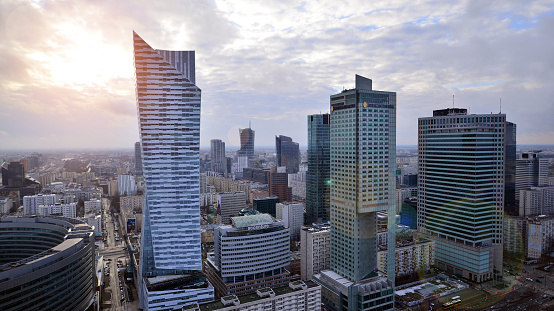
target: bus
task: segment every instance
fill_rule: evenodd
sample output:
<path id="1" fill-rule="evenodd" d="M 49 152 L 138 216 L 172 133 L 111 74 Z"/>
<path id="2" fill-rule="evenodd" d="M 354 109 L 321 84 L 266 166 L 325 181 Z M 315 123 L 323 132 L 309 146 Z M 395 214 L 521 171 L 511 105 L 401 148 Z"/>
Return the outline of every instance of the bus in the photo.
<path id="1" fill-rule="evenodd" d="M 443 304 L 442 308 L 446 310 L 452 308 L 461 304 L 462 300 L 460 299 L 454 299 L 453 301 L 447 302 Z"/>

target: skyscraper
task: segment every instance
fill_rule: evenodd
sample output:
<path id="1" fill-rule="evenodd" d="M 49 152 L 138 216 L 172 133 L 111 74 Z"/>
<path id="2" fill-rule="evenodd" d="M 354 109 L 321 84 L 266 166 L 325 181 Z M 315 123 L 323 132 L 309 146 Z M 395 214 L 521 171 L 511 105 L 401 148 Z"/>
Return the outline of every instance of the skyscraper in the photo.
<path id="1" fill-rule="evenodd" d="M 139 36 L 133 31 L 137 103 L 137 108 L 146 188 L 140 253 L 140 306 L 146 310 L 156 310 L 162 307 L 177 307 L 193 301 L 207 301 L 213 297 L 213 287 L 205 285 L 202 273 L 200 230 L 199 184 L 199 152 L 201 91 L 195 84 L 195 51 L 170 51 L 153 49 Z M 169 286 L 162 281 L 169 275 L 173 286 Z M 171 287 L 180 289 L 171 291 Z"/>
<path id="2" fill-rule="evenodd" d="M 326 270 L 313 277 L 325 287 L 323 301 L 331 308 L 337 310 L 358 310 L 360 301 L 362 310 L 394 310 L 394 263 L 395 239 L 394 228 L 395 222 L 396 124 L 396 93 L 372 90 L 372 80 L 356 75 L 356 87 L 331 96 L 330 101 L 330 151 L 331 182 L 330 199 L 331 239 L 331 270 Z M 378 211 L 388 211 L 389 259 L 385 278 L 377 273 L 377 215 Z"/>
<path id="3" fill-rule="evenodd" d="M 277 167 L 285 166 L 287 174 L 293 174 L 298 173 L 299 169 L 300 161 L 299 144 L 292 141 L 292 138 L 282 135 L 278 135 L 280 136 L 276 136 L 276 149 Z"/>
<path id="4" fill-rule="evenodd" d="M 508 126 L 505 114 L 491 114 L 467 115 L 467 109 L 449 108 L 433 111 L 433 117 L 419 118 L 418 147 L 419 151 L 418 192 L 418 227 L 422 233 L 435 240 L 436 262 L 439 269 L 468 278 L 476 282 L 482 282 L 494 278 L 494 270 L 502 270 L 502 229 L 504 206 L 504 197 L 506 130 Z"/>
<path id="5" fill-rule="evenodd" d="M 224 174 L 227 173 L 227 160 L 225 156 L 225 144 L 222 140 L 218 139 L 212 139 L 210 142 L 211 147 L 210 151 L 211 163 L 211 171 L 212 171 Z"/>
<path id="6" fill-rule="evenodd" d="M 239 129 L 240 143 L 240 148 L 237 152 L 237 156 L 246 156 L 248 160 L 248 167 L 257 167 L 257 162 L 254 157 L 254 145 L 255 131 L 250 128 Z"/>
<path id="7" fill-rule="evenodd" d="M 543 158 L 539 155 L 541 151 L 536 151 L 532 152 L 526 152 L 521 154 L 520 158 L 516 160 L 515 189 L 515 200 L 517 204 L 519 204 L 521 191 L 532 187 L 548 185 L 548 159 Z"/>
<path id="8" fill-rule="evenodd" d="M 308 169 L 306 173 L 306 212 L 308 223 L 327 221 L 329 218 L 330 174 L 330 114 L 316 114 L 307 116 L 308 130 L 308 149 L 307 153 L 308 161 Z"/>
<path id="9" fill-rule="evenodd" d="M 141 148 L 141 144 L 140 142 L 136 142 L 135 145 L 135 175 L 140 176 L 144 175 L 143 174 L 142 154 Z"/>

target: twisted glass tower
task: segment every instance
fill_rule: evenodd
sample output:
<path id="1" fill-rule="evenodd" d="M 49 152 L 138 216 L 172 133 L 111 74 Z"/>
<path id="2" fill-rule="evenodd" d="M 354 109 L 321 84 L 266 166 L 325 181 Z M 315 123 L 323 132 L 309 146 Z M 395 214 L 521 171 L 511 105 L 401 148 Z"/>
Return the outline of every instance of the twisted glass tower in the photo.
<path id="1" fill-rule="evenodd" d="M 146 186 L 141 243 L 140 273 L 141 291 L 141 308 L 155 309 L 153 301 L 163 302 L 165 298 L 173 304 L 180 299 L 177 295 L 161 297 L 159 291 L 156 295 L 152 294 L 163 288 L 156 285 L 170 278 L 183 293 L 182 288 L 194 289 L 188 283 L 200 284 L 202 280 L 201 269 L 200 213 L 199 200 L 199 153 L 201 90 L 195 85 L 195 51 L 170 51 L 153 49 L 137 34 L 133 32 L 136 85 L 137 110 L 142 153 L 144 177 Z M 196 276 L 193 280 L 184 277 Z M 162 289 L 167 292 L 167 285 Z"/>

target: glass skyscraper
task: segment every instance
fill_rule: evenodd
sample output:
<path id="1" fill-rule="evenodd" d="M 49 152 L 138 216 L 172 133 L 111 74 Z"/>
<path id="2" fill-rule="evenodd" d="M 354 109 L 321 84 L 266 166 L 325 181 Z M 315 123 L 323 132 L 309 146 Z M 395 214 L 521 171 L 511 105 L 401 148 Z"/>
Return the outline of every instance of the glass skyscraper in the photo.
<path id="1" fill-rule="evenodd" d="M 330 114 L 316 114 L 307 116 L 308 132 L 308 148 L 307 152 L 308 162 L 308 169 L 306 173 L 306 214 L 308 223 L 320 222 L 329 220 L 329 209 L 330 187 L 331 180 L 330 177 Z"/>
<path id="2" fill-rule="evenodd" d="M 240 148 L 237 152 L 237 155 L 246 155 L 248 160 L 247 167 L 257 167 L 257 162 L 254 157 L 254 147 L 255 131 L 250 128 L 239 129 L 240 143 Z"/>
<path id="3" fill-rule="evenodd" d="M 506 122 L 506 114 L 491 114 L 467 115 L 467 109 L 448 108 L 434 111 L 432 117 L 419 118 L 418 152 L 419 156 L 418 185 L 418 227 L 422 233 L 435 240 L 436 264 L 439 269 L 479 282 L 487 281 L 494 277 L 494 270 L 500 271 L 502 267 L 502 230 L 504 206 L 504 197 L 506 132 L 508 127 L 513 131 L 513 124 Z"/>
<path id="4" fill-rule="evenodd" d="M 300 161 L 299 144 L 292 141 L 292 138 L 282 135 L 278 135 L 280 136 L 276 136 L 276 150 L 277 166 L 285 166 L 287 174 L 293 174 L 298 173 L 299 169 Z"/>
<path id="5" fill-rule="evenodd" d="M 331 178 L 330 201 L 331 236 L 331 270 L 326 270 L 314 277 L 324 288 L 323 302 L 330 308 L 337 310 L 394 310 L 394 287 L 395 221 L 396 125 L 396 92 L 376 91 L 372 89 L 372 80 L 356 75 L 356 85 L 354 89 L 345 90 L 330 97 L 330 162 Z M 377 271 L 377 212 L 388 212 L 388 261 L 386 278 Z"/>
<path id="6" fill-rule="evenodd" d="M 199 148 L 201 91 L 195 84 L 195 51 L 170 51 L 153 49 L 139 36 L 133 31 L 138 121 L 142 150 L 143 168 L 146 187 L 140 255 L 140 304 L 143 309 L 154 310 L 162 306 L 178 306 L 191 301 L 199 301 L 210 299 L 210 289 L 213 298 L 213 287 L 200 288 L 196 285 L 203 283 L 201 255 L 199 193 Z M 173 293 L 166 284 L 161 287 L 158 282 L 172 278 L 174 285 L 181 290 Z"/>

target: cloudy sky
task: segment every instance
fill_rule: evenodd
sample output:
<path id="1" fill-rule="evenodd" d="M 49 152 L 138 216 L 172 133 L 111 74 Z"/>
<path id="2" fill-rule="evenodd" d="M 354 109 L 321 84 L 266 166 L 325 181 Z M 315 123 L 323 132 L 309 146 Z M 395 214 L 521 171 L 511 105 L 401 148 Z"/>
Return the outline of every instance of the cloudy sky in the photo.
<path id="1" fill-rule="evenodd" d="M 397 92 L 397 144 L 417 144 L 417 118 L 431 115 L 432 110 L 452 106 L 452 94 L 457 107 L 469 108 L 472 113 L 498 113 L 500 97 L 503 111 L 518 127 L 518 144 L 554 144 L 554 2 L 509 0 L 493 1 L 402 1 L 334 0 L 312 1 L 254 1 L 232 0 L 123 1 L 103 0 L 32 1 L 2 0 L 0 7 L 0 149 L 85 148 L 130 148 L 138 140 L 132 46 L 132 29 L 155 49 L 196 50 L 197 84 L 202 90 L 201 146 L 208 146 L 210 139 L 221 138 L 230 146 L 238 146 L 238 127 L 247 127 L 250 120 L 256 134 L 256 145 L 274 146 L 274 135 L 289 135 L 302 145 L 306 144 L 306 115 L 329 111 L 329 95 L 353 86 L 355 73 L 373 79 L 374 89 Z"/>

